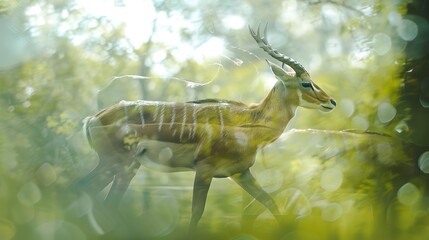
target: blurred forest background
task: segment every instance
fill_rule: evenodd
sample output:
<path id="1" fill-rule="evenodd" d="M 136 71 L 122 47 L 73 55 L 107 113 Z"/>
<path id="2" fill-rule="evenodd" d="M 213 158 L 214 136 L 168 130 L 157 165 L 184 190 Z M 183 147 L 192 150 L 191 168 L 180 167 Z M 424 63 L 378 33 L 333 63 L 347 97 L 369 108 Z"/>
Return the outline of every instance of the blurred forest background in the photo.
<path id="1" fill-rule="evenodd" d="M 272 216 L 256 203 L 243 210 L 250 199 L 236 184 L 226 179 L 215 179 L 209 192 L 207 206 L 200 225 L 202 237 L 210 239 L 422 239 L 429 234 L 429 3 L 424 0 L 295 0 L 271 1 L 249 0 L 238 1 L 85 0 L 0 0 L 0 239 L 177 239 L 184 236 L 190 216 L 193 173 L 159 173 L 142 168 L 134 179 L 120 208 L 125 218 L 118 220 L 105 209 L 99 208 L 96 200 L 70 186 L 94 167 L 98 160 L 82 135 L 81 122 L 85 117 L 122 99 L 180 101 L 207 98 L 223 98 L 251 103 L 261 101 L 276 81 L 263 60 L 267 57 L 250 36 L 248 26 L 268 25 L 268 39 L 275 48 L 301 62 L 311 74 L 315 82 L 338 101 L 337 108 L 330 113 L 301 109 L 282 137 L 259 154 L 253 171 L 262 186 L 273 195 L 289 223 L 279 226 Z M 253 223 L 253 227 L 241 226 L 241 215 L 244 210 L 249 216 L 246 220 Z"/>

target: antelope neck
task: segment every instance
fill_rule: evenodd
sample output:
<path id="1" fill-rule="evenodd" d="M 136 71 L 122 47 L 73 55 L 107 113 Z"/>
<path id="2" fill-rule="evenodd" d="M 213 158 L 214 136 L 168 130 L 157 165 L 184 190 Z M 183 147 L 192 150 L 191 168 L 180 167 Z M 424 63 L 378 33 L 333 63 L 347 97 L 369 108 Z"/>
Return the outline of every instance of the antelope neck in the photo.
<path id="1" fill-rule="evenodd" d="M 259 124 L 265 125 L 274 129 L 277 129 L 282 132 L 287 125 L 290 120 L 294 117 L 296 109 L 299 103 L 298 97 L 296 92 L 289 90 L 283 82 L 278 81 L 270 92 L 264 100 L 259 104 L 254 107 L 254 111 L 255 121 Z"/>

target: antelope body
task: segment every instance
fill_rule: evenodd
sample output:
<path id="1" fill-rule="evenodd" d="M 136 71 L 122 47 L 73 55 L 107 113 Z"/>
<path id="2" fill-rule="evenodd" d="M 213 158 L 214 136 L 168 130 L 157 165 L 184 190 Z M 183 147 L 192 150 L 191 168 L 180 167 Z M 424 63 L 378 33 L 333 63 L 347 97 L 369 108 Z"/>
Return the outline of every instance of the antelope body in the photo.
<path id="1" fill-rule="evenodd" d="M 98 192 L 113 181 L 112 186 L 105 200 L 108 204 L 117 205 L 140 165 L 164 171 L 182 171 L 191 170 L 195 171 L 190 229 L 195 228 L 202 215 L 211 181 L 213 177 L 230 177 L 252 196 L 268 208 L 277 218 L 280 214 L 274 201 L 256 182 L 249 169 L 254 163 L 257 150 L 276 140 L 283 132 L 298 106 L 329 111 L 335 107 L 335 101 L 312 82 L 308 73 L 300 64 L 271 48 L 264 37 L 250 29 L 252 35 L 259 45 L 263 49 L 273 57 L 292 67 L 296 73 L 288 73 L 282 67 L 267 61 L 278 81 L 264 100 L 258 104 L 248 105 L 239 102 L 217 99 L 198 100 L 184 103 L 174 102 L 140 101 L 122 101 L 89 117 L 84 120 L 84 131 L 93 149 L 98 153 L 100 161 L 97 167 L 86 177 L 81 182 L 89 192 Z"/>

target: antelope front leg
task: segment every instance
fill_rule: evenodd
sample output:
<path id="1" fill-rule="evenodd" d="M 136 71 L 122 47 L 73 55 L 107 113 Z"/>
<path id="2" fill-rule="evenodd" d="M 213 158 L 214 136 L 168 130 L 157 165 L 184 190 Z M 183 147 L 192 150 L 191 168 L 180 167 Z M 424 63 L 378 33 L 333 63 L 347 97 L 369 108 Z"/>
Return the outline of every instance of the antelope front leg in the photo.
<path id="1" fill-rule="evenodd" d="M 197 163 L 193 189 L 192 208 L 192 214 L 188 232 L 191 233 L 194 231 L 204 211 L 207 196 L 213 176 L 214 171 L 211 165 L 201 163 Z"/>
<path id="2" fill-rule="evenodd" d="M 140 163 L 134 159 L 129 166 L 125 167 L 120 166 L 119 169 L 120 169 L 118 173 L 114 176 L 114 179 L 110 190 L 107 196 L 106 197 L 105 202 L 108 206 L 117 208 L 118 207 L 121 200 L 125 193 L 128 188 L 131 181 L 135 175 L 137 171 L 140 166 Z"/>
<path id="3" fill-rule="evenodd" d="M 114 163 L 117 162 L 118 156 L 111 154 L 103 153 L 99 153 L 99 162 L 95 169 L 94 169 L 76 183 L 78 187 L 85 191 L 86 193 L 90 194 L 92 198 L 96 199 L 96 195 L 100 192 L 110 183 L 114 180 L 117 170 L 118 166 Z"/>
<path id="4" fill-rule="evenodd" d="M 257 182 L 256 180 L 251 173 L 249 169 L 234 175 L 230 177 L 236 182 L 247 192 L 258 201 L 264 205 L 273 215 L 279 222 L 281 222 L 280 213 L 276 204 L 270 195 L 264 190 L 262 188 Z"/>

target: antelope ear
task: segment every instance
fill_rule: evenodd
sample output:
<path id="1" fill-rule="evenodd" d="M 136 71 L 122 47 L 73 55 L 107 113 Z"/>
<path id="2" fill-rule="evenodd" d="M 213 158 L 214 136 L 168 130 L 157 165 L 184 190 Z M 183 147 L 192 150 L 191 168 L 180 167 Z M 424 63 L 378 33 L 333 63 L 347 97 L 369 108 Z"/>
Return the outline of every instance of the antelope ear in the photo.
<path id="1" fill-rule="evenodd" d="M 293 78 L 293 76 L 292 76 L 288 73 L 281 67 L 276 64 L 273 63 L 267 60 L 266 61 L 274 74 L 278 80 L 285 81 L 289 80 Z"/>

